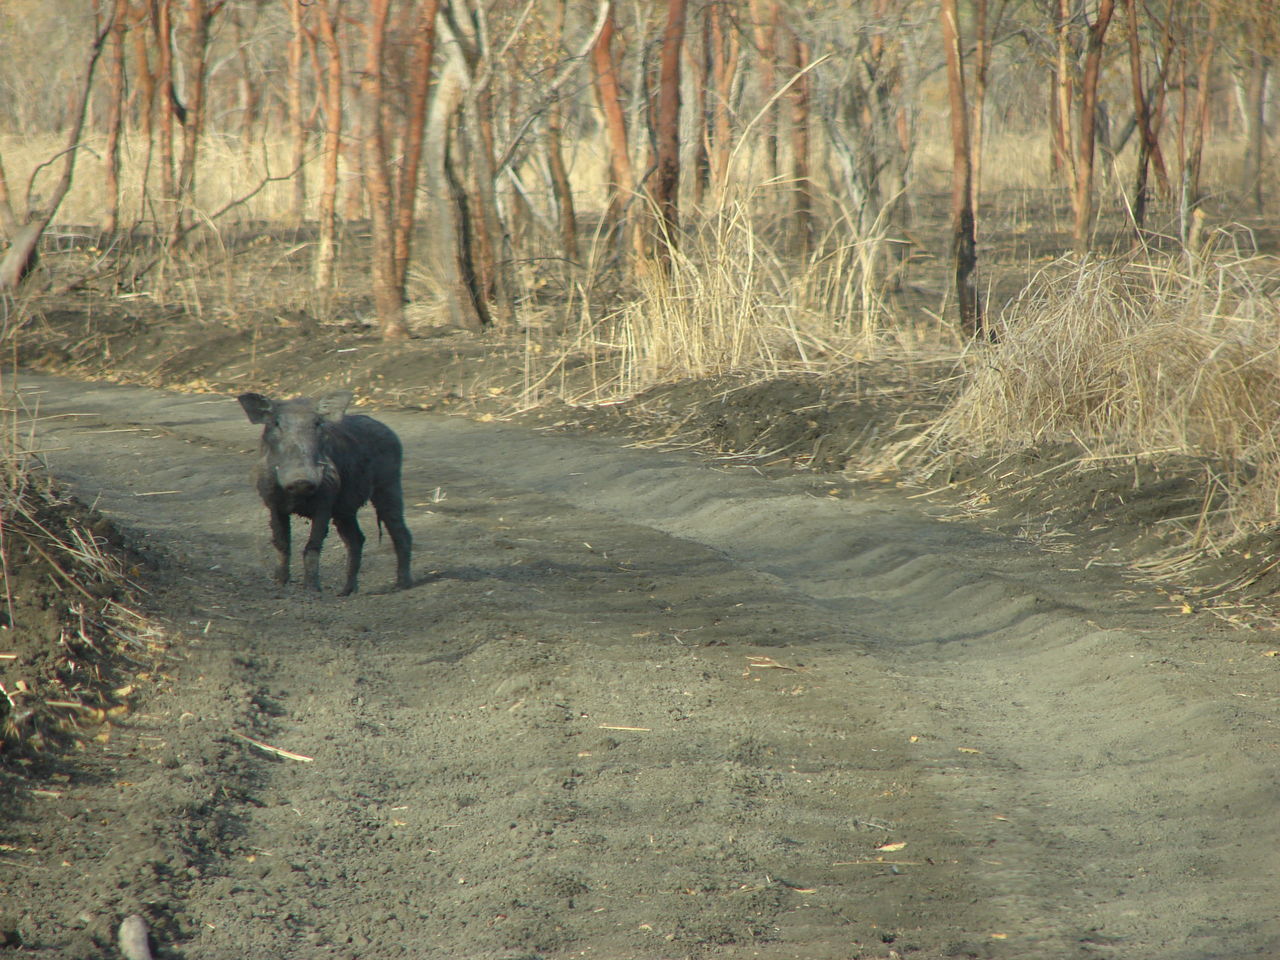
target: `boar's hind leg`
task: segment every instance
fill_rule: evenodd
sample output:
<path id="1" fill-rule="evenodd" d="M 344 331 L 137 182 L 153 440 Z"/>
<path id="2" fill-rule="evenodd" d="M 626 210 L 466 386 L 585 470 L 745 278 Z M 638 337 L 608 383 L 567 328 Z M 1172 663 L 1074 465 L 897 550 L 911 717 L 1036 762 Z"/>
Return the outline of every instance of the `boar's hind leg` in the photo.
<path id="1" fill-rule="evenodd" d="M 278 561 L 274 579 L 277 584 L 282 585 L 288 583 L 290 576 L 291 526 L 290 516 L 288 512 L 277 509 L 270 508 L 270 519 L 273 544 L 277 552 Z"/>
<path id="2" fill-rule="evenodd" d="M 357 583 L 365 538 L 355 516 L 334 517 L 334 525 L 347 550 L 347 565 L 346 584 L 340 592 L 341 597 L 357 592 L 358 587 Z"/>
<path id="3" fill-rule="evenodd" d="M 398 480 L 394 487 L 384 488 L 376 491 L 372 499 L 378 521 L 385 527 L 393 542 L 397 562 L 396 589 L 406 589 L 412 586 L 411 571 L 412 537 L 403 519 L 403 499 Z"/>

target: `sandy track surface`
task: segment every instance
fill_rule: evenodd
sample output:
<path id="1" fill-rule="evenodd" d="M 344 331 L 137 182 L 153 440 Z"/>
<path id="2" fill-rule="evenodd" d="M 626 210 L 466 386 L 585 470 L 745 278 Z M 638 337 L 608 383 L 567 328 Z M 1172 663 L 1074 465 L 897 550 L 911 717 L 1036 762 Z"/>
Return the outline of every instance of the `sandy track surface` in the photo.
<path id="1" fill-rule="evenodd" d="M 896 491 L 829 492 L 812 478 L 775 477 L 619 444 L 422 414 L 376 413 L 404 439 L 415 587 L 393 594 L 391 544 L 371 538 L 359 595 L 334 597 L 343 550 L 331 536 L 320 598 L 268 582 L 266 517 L 247 480 L 257 434 L 233 400 L 23 375 L 20 385 L 54 472 L 165 558 L 151 586 L 154 611 L 179 637 L 170 682 L 54 795 L 21 797 L 1 835 L 11 867 L 0 873 L 7 928 L 67 956 L 96 956 L 124 914 L 147 916 L 163 957 L 481 957 L 1254 957 L 1280 954 L 1276 662 L 1254 636 L 1229 633 L 1097 568 L 934 516 Z M 312 759 L 287 760 L 251 745 L 245 736 Z"/>

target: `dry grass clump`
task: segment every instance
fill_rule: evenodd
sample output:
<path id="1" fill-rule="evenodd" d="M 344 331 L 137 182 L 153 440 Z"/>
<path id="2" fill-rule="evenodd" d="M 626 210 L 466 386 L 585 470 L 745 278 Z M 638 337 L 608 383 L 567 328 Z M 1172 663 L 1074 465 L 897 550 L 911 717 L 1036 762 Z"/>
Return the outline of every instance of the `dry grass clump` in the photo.
<path id="1" fill-rule="evenodd" d="M 1058 265 L 1045 271 L 997 320 L 998 344 L 976 346 L 966 357 L 967 386 L 927 434 L 934 450 L 989 454 L 1044 443 L 1074 442 L 1095 456 L 1187 454 L 1220 463 L 1235 503 L 1262 502 L 1248 484 L 1280 472 L 1275 430 L 1280 418 L 1280 313 L 1272 289 L 1276 283 L 1261 274 L 1258 263 L 1237 258 L 1152 254 Z M 1251 510 L 1234 515 L 1234 523 L 1248 522 Z M 1264 497 L 1275 514 L 1275 491 Z"/>
<path id="2" fill-rule="evenodd" d="M 124 674 L 136 672 L 142 658 L 152 660 L 159 649 L 159 635 L 139 616 L 122 604 L 133 589 L 123 555 L 108 542 L 105 522 L 66 497 L 43 475 L 29 438 L 19 431 L 19 411 L 14 403 L 6 401 L 0 413 L 0 764 L 36 754 L 55 744 L 68 744 L 105 731 L 111 719 L 126 712 L 136 686 Z"/>
<path id="3" fill-rule="evenodd" d="M 798 259 L 783 249 L 794 239 L 779 231 L 762 228 L 751 213 L 758 205 L 745 198 L 725 201 L 693 223 L 664 268 L 652 263 L 638 271 L 636 294 L 603 320 L 584 323 L 578 337 L 571 339 L 570 352 L 588 352 L 597 370 L 599 388 L 591 399 L 601 400 L 631 395 L 658 383 L 735 374 L 753 378 L 772 378 L 791 373 L 824 372 L 855 359 L 863 360 L 897 338 L 888 322 L 883 291 L 895 266 L 886 251 L 892 244 L 877 224 L 872 237 L 846 236 L 852 222 L 843 223 L 842 237 L 818 237 L 815 253 Z"/>

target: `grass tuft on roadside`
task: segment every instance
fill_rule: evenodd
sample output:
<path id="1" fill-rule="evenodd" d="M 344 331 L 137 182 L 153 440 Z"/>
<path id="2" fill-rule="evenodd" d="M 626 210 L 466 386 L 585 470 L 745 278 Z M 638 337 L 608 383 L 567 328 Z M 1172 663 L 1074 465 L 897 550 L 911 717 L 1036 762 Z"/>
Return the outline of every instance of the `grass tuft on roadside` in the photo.
<path id="1" fill-rule="evenodd" d="M 1046 270 L 997 318 L 998 343 L 973 345 L 964 359 L 964 385 L 952 403 L 914 444 L 913 457 L 937 465 L 960 456 L 992 456 L 1037 446 L 1069 445 L 1080 452 L 1081 463 L 1191 456 L 1214 465 L 1214 486 L 1227 494 L 1219 509 L 1205 511 L 1188 530 L 1201 545 L 1211 535 L 1228 541 L 1272 522 L 1280 507 L 1280 448 L 1275 435 L 1280 416 L 1280 310 L 1273 295 L 1274 283 L 1253 260 L 1229 256 L 1143 253 L 1123 257 L 1056 264 Z"/>
<path id="2" fill-rule="evenodd" d="M 139 587 L 133 582 L 135 562 L 118 532 L 105 518 L 71 498 L 44 473 L 29 434 L 21 426 L 26 417 L 9 390 L 0 406 L 0 751 L 0 768 L 25 763 L 35 757 L 79 744 L 92 737 L 108 738 L 112 721 L 128 713 L 140 683 L 146 682 L 163 647 L 161 634 L 133 609 Z"/>

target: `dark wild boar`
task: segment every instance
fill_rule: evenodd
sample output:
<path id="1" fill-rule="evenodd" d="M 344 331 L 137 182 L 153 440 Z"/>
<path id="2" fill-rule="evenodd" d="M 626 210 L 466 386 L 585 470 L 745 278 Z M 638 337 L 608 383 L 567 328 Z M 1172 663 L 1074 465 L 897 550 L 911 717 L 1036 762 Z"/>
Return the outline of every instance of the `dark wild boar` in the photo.
<path id="1" fill-rule="evenodd" d="M 256 393 L 244 393 L 238 399 L 251 422 L 264 425 L 259 463 L 254 471 L 257 488 L 270 513 L 273 542 L 279 557 L 275 580 L 283 586 L 290 577 L 291 514 L 311 518 L 311 531 L 303 553 L 305 586 L 319 591 L 319 555 L 331 521 L 347 548 L 347 576 L 341 595 L 355 593 L 365 537 L 357 521 L 357 512 L 367 501 L 373 504 L 379 526 L 385 527 L 393 542 L 397 561 L 396 588 L 410 587 L 411 536 L 404 522 L 401 479 L 402 447 L 396 434 L 387 426 L 365 415 L 344 415 L 353 395 L 347 391 L 337 391 L 314 400 L 301 398 L 280 402 Z"/>

